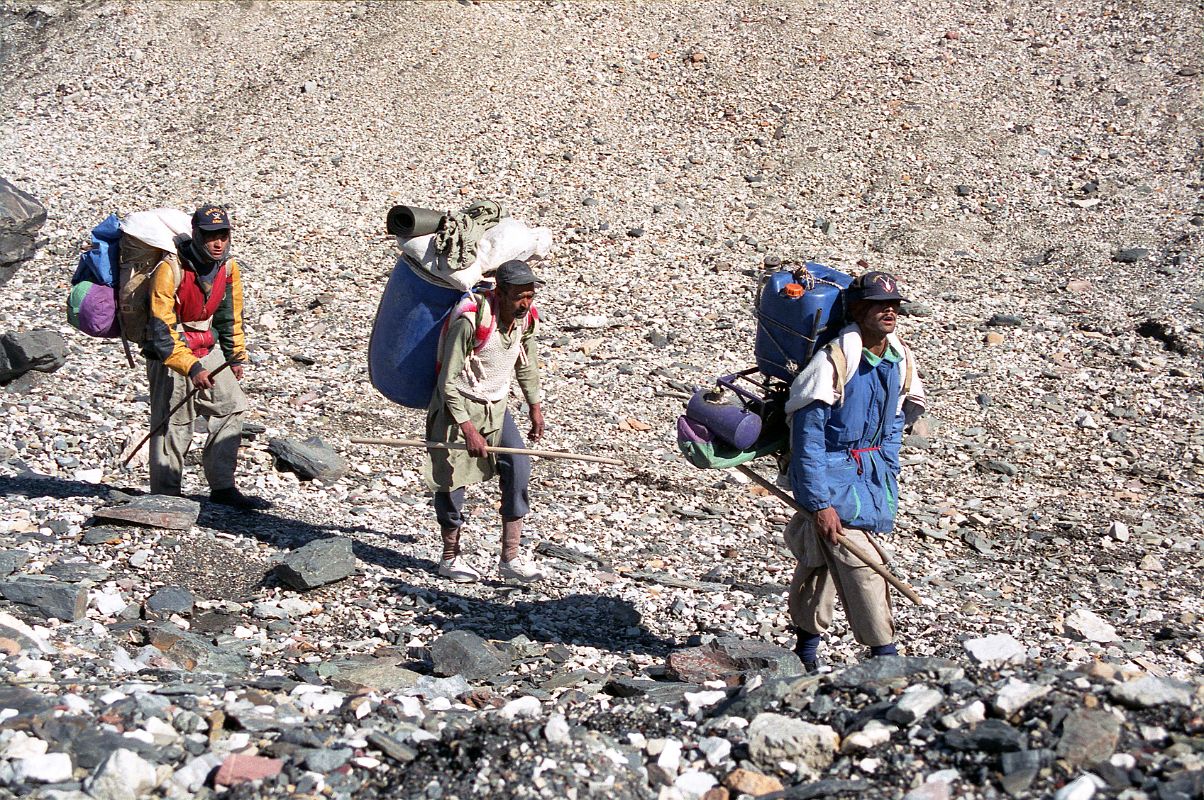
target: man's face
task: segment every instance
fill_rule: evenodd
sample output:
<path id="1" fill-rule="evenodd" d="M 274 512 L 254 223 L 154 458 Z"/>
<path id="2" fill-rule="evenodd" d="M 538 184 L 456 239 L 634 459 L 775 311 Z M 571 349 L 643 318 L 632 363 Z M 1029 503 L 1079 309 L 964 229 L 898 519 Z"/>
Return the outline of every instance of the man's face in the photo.
<path id="1" fill-rule="evenodd" d="M 502 306 L 502 317 L 507 317 L 511 320 L 520 319 L 526 316 L 532 307 L 535 295 L 535 284 L 525 285 L 503 285 L 499 293 Z"/>
<path id="2" fill-rule="evenodd" d="M 226 229 L 213 231 L 200 231 L 201 241 L 204 249 L 210 257 L 216 260 L 221 259 L 225 254 L 229 244 L 230 238 L 230 231 Z"/>
<path id="3" fill-rule="evenodd" d="M 900 307 L 900 300 L 886 300 L 884 301 L 863 301 L 855 314 L 855 319 L 864 334 L 868 334 L 875 337 L 881 337 L 892 333 L 896 330 L 898 312 Z"/>

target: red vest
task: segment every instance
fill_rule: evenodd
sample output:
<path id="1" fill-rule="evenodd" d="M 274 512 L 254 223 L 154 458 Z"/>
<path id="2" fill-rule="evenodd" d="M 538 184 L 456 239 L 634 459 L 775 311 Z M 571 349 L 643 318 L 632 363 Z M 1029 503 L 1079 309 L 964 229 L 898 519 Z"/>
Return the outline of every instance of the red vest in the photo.
<path id="1" fill-rule="evenodd" d="M 176 292 L 175 314 L 178 322 L 183 323 L 202 322 L 211 318 L 224 298 L 227 284 L 227 269 L 225 263 L 218 269 L 207 299 L 195 272 L 189 269 L 182 269 L 182 278 Z M 187 345 L 198 358 L 204 357 L 214 347 L 215 341 L 211 328 L 201 331 L 193 331 L 185 329 L 183 333 Z"/>

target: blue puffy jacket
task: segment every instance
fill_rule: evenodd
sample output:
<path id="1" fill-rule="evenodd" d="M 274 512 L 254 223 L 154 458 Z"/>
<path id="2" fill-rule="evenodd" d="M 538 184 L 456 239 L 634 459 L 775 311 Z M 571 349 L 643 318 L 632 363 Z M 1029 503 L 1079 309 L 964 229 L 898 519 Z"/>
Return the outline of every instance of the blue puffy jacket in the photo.
<path id="1" fill-rule="evenodd" d="M 889 349 L 881 360 L 863 351 L 855 373 L 845 385 L 843 401 L 834 407 L 818 400 L 795 412 L 792 421 L 792 455 L 790 477 L 795 498 L 807 510 L 812 512 L 831 506 L 837 511 L 844 526 L 876 532 L 887 532 L 893 529 L 898 505 L 897 478 L 900 469 L 899 456 L 904 420 L 899 401 L 901 381 L 900 357 Z"/>

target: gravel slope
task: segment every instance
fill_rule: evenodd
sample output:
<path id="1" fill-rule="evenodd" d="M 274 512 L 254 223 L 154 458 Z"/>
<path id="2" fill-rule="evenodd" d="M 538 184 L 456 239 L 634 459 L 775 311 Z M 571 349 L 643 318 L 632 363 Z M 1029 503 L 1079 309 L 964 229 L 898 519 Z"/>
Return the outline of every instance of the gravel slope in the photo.
<path id="1" fill-rule="evenodd" d="M 296 663 L 298 636 L 325 659 L 410 643 L 420 651 L 443 629 L 469 626 L 490 638 L 566 642 L 576 662 L 603 673 L 639 674 L 694 637 L 727 633 L 790 645 L 781 594 L 792 564 L 779 539 L 786 510 L 733 474 L 694 471 L 677 455 L 672 425 L 690 388 L 752 363 L 751 297 L 764 265 L 813 259 L 852 271 L 859 258 L 900 275 L 915 301 L 901 331 L 922 360 L 931 414 L 906 447 L 897 567 L 933 605 L 898 609 L 907 654 L 962 659 L 964 637 L 1011 633 L 1045 670 L 1102 660 L 1200 681 L 1204 537 L 1204 433 L 1201 422 L 1204 286 L 1199 274 L 1201 194 L 1200 4 L 1163 0 L 1073 8 L 1048 2 L 804 3 L 788 3 L 4 3 L 0 8 L 0 173 L 47 205 L 46 246 L 3 286 L 0 332 L 52 327 L 70 341 L 67 365 L 0 389 L 0 453 L 10 540 L 46 563 L 81 555 L 106 566 L 130 601 L 177 582 L 212 604 L 290 594 L 254 577 L 294 545 L 335 532 L 357 540 L 358 576 L 312 592 L 325 609 L 254 656 L 266 668 Z M 559 571 L 542 590 L 515 596 L 490 584 L 449 592 L 433 576 L 437 531 L 419 481 L 417 454 L 348 445 L 350 435 L 416 436 L 423 415 L 387 404 L 368 384 L 365 352 L 377 301 L 397 252 L 382 223 L 392 203 L 453 209 L 478 196 L 504 201 L 518 219 L 552 228 L 556 241 L 542 297 L 549 448 L 623 456 L 638 472 L 551 461 L 537 463 L 530 540 L 567 546 L 596 560 L 581 566 L 548 557 Z M 247 290 L 253 418 L 268 430 L 244 451 L 244 485 L 278 504 L 252 520 L 205 511 L 196 534 L 219 551 L 137 534 L 111 552 L 17 538 L 60 518 L 74 534 L 106 498 L 91 469 L 110 487 L 145 488 L 145 468 L 121 473 L 116 456 L 145 431 L 145 378 L 112 343 L 87 339 L 65 325 L 61 307 L 79 243 L 106 213 L 216 200 L 234 205 Z M 318 435 L 353 465 L 336 483 L 302 482 L 273 468 L 267 439 Z M 1093 610 L 1118 628 L 1116 643 L 1076 642 L 1063 623 L 1074 608 Z M 472 534 L 485 565 L 494 558 L 493 494 L 477 493 Z M 216 581 L 197 565 L 200 548 L 244 564 L 247 574 Z M 632 579 L 630 570 L 742 587 L 710 593 Z M 840 621 L 827 651 L 837 665 L 862 656 Z M 130 567 L 130 553 L 149 547 L 151 567 Z M 605 315 L 605 328 L 582 328 L 582 315 Z"/>

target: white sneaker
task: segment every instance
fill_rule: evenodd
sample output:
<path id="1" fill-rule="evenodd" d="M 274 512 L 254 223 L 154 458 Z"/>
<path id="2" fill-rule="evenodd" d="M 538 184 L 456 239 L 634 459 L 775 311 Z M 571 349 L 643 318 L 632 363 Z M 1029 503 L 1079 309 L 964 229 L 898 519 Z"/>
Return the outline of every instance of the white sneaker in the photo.
<path id="1" fill-rule="evenodd" d="M 439 575 L 450 579 L 458 583 L 473 583 L 481 580 L 481 574 L 458 555 L 454 558 L 441 560 L 438 570 Z"/>
<path id="2" fill-rule="evenodd" d="M 520 556 L 508 562 L 499 559 L 498 566 L 499 575 L 504 580 L 509 580 L 524 583 L 532 583 L 542 580 L 545 576 L 544 572 Z"/>

